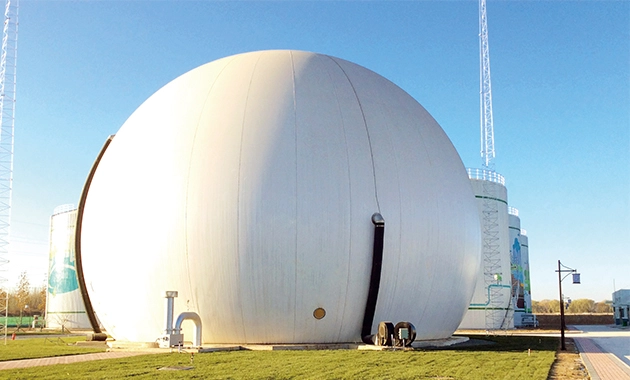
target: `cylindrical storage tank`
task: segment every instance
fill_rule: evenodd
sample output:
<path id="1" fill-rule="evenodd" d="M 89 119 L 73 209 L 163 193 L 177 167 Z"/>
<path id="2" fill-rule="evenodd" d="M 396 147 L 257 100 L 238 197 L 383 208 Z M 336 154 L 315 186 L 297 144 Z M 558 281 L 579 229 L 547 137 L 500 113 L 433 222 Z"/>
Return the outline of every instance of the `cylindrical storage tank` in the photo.
<path id="1" fill-rule="evenodd" d="M 532 313 L 532 303 L 531 292 L 530 271 L 529 259 L 528 242 L 528 237 L 525 229 L 521 229 L 521 233 L 519 239 L 520 244 L 521 248 L 521 253 L 522 265 L 524 277 L 524 284 L 523 291 L 524 305 L 525 313 Z"/>
<path id="2" fill-rule="evenodd" d="M 490 329 L 513 328 L 513 322 L 510 316 L 511 290 L 512 286 L 511 279 L 510 242 L 508 214 L 507 192 L 504 177 L 493 171 L 482 169 L 467 169 L 477 203 L 479 217 L 482 231 L 481 260 L 479 268 L 479 274 L 474 293 L 467 312 L 459 328 L 464 329 Z"/>
<path id="3" fill-rule="evenodd" d="M 517 208 L 508 207 L 509 233 L 509 243 L 511 267 L 511 282 L 512 286 L 511 293 L 511 306 L 513 313 L 514 326 L 521 326 L 522 315 L 525 311 L 524 302 L 524 275 L 522 259 L 522 252 L 520 242 L 520 220 Z"/>
<path id="4" fill-rule="evenodd" d="M 75 227 L 77 212 L 73 205 L 63 205 L 55 208 L 50 220 L 50 237 L 48 283 L 46 303 L 46 326 L 50 328 L 86 329 L 90 327 L 79 288 L 75 260 Z"/>
<path id="5" fill-rule="evenodd" d="M 445 339 L 456 329 L 468 305 L 476 281 L 480 244 L 480 228 L 476 203 L 463 164 L 447 136 L 425 109 L 403 90 L 372 71 L 338 58 L 301 51 L 260 51 L 232 56 L 203 65 L 177 78 L 149 98 L 127 120 L 105 152 L 95 172 L 84 206 L 81 245 L 84 276 L 91 301 L 108 333 L 118 340 L 153 341 L 164 329 L 163 291 L 176 291 L 175 316 L 184 311 L 196 312 L 202 320 L 203 343 L 320 343 L 360 341 L 370 284 L 375 231 L 371 216 L 378 211 L 385 220 L 381 276 L 372 328 L 372 333 L 380 321 L 410 321 L 417 327 L 417 339 Z"/>

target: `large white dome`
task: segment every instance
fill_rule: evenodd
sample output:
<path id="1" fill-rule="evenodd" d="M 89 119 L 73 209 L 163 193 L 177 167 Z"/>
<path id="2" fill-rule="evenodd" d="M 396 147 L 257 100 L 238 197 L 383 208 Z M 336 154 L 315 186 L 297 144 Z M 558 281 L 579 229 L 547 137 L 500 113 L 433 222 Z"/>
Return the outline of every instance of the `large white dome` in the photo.
<path id="1" fill-rule="evenodd" d="M 416 326 L 418 339 L 446 338 L 458 327 L 471 299 L 479 264 L 480 246 L 479 216 L 468 176 L 454 147 L 436 121 L 406 92 L 372 71 L 339 58 L 301 51 L 260 51 L 232 56 L 203 65 L 177 78 L 154 94 L 130 116 L 106 151 L 94 175 L 84 209 L 81 239 L 83 271 L 94 309 L 109 333 L 118 340 L 153 341 L 164 331 L 164 290 L 178 290 L 175 312 L 194 311 L 202 317 L 204 343 L 290 343 L 359 341 L 372 268 L 373 213 L 380 212 L 385 220 L 382 272 L 373 328 L 381 321 L 410 321 Z M 313 318 L 316 308 L 325 308 L 325 318 Z"/>

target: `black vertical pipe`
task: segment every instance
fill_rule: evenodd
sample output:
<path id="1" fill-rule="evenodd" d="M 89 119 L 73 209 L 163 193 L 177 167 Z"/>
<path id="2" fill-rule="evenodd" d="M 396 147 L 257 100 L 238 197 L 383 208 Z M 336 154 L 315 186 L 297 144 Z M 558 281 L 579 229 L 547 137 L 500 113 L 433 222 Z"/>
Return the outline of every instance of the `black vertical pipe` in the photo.
<path id="1" fill-rule="evenodd" d="M 89 173 L 83 188 L 82 191 L 77 209 L 77 218 L 75 226 L 75 261 L 79 286 L 86 311 L 87 316 L 94 332 L 97 333 L 101 333 L 99 325 L 88 294 L 82 266 L 81 245 L 81 241 L 82 223 L 84 208 L 89 188 L 96 170 L 104 154 L 114 137 L 114 135 L 110 135 L 107 139 L 97 157 Z"/>
<path id="2" fill-rule="evenodd" d="M 385 223 L 381 213 L 374 213 L 371 219 L 374 226 L 373 254 L 372 261 L 372 265 L 369 288 L 361 334 L 363 342 L 367 344 L 374 344 L 373 338 L 371 332 L 379 290 L 381 274 L 383 254 L 384 232 Z"/>

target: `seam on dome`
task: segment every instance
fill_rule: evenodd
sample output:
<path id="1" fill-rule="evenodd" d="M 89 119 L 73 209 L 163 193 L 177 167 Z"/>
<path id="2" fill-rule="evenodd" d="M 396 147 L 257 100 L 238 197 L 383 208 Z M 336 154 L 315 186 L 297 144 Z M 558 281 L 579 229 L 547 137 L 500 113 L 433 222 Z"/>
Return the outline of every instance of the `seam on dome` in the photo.
<path id="1" fill-rule="evenodd" d="M 392 155 L 395 167 L 394 172 L 397 186 L 396 186 L 398 198 L 398 236 L 397 234 L 398 252 L 399 258 L 395 267 L 394 278 L 398 278 L 400 271 L 402 256 L 403 239 L 402 237 L 403 229 L 405 226 L 403 222 L 403 213 L 404 213 L 402 200 L 401 185 L 400 161 L 397 152 L 400 152 L 396 147 L 395 140 L 392 136 L 392 129 L 396 129 L 396 124 L 391 122 L 394 118 L 393 117 L 391 108 L 386 106 L 386 105 L 382 100 L 378 102 L 388 116 L 385 124 L 384 132 L 387 136 L 393 149 Z M 391 294 L 397 294 L 398 290 L 399 281 L 395 281 L 391 289 Z M 388 299 L 388 303 L 393 298 L 394 297 Z M 392 84 L 394 83 L 387 81 Z"/>
<path id="2" fill-rule="evenodd" d="M 239 281 L 241 276 L 240 267 L 241 262 L 240 257 L 241 253 L 240 248 L 240 237 L 241 233 L 240 220 L 241 183 L 242 158 L 243 148 L 243 140 L 245 125 L 245 119 L 251 87 L 257 66 L 262 57 L 263 52 L 259 52 L 257 59 L 252 69 L 251 75 L 247 91 L 245 103 L 243 110 L 243 114 L 241 126 L 241 136 L 239 150 L 238 180 L 237 189 L 237 238 L 236 242 L 237 246 L 237 261 L 239 270 L 238 271 Z M 239 286 L 240 292 L 240 303 L 241 319 L 243 324 L 242 328 L 244 333 L 244 338 L 247 342 L 247 329 L 245 325 L 245 320 L 243 310 L 243 293 L 242 286 Z"/>
<path id="3" fill-rule="evenodd" d="M 218 79 L 229 65 L 237 58 L 235 56 L 228 61 L 215 77 L 208 91 L 197 120 L 192 140 L 192 145 L 188 160 L 188 167 L 186 177 L 186 183 L 184 217 L 184 225 L 186 268 L 190 295 L 193 300 L 193 304 L 198 309 L 199 305 L 197 297 L 195 293 L 193 293 L 193 288 L 190 273 L 189 246 L 188 245 L 188 215 L 189 189 L 192 161 L 198 130 L 199 132 L 201 118 L 208 103 L 208 100 L 213 89 Z"/>
<path id="4" fill-rule="evenodd" d="M 295 71 L 293 52 L 289 51 L 290 56 L 292 73 L 293 99 L 294 127 L 294 142 L 295 164 L 295 218 L 296 224 L 294 259 L 294 292 L 293 331 L 293 339 L 295 342 L 295 337 L 297 318 L 297 300 L 298 258 L 298 203 L 298 174 L 297 151 L 298 147 L 297 138 L 297 117 Z"/>
<path id="5" fill-rule="evenodd" d="M 328 68 L 326 71 L 330 80 L 333 84 L 335 103 L 336 103 L 341 122 L 341 126 L 343 133 L 346 157 L 348 182 L 349 198 L 349 226 L 348 231 L 350 239 L 349 240 L 349 245 L 347 255 L 347 268 L 346 285 L 344 298 L 343 311 L 341 314 L 341 321 L 337 335 L 338 341 L 341 336 L 342 331 L 346 314 L 346 308 L 348 297 L 350 283 L 349 279 L 350 279 L 352 251 L 352 227 L 353 223 L 352 200 L 352 185 L 350 167 L 350 157 L 348 147 L 348 141 L 347 134 L 344 122 L 342 108 L 339 101 L 339 98 L 335 82 L 332 77 Z M 325 56 L 330 59 L 332 57 Z"/>
<path id="6" fill-rule="evenodd" d="M 371 160 L 373 176 L 373 181 L 375 198 L 378 212 L 381 212 L 378 194 L 375 165 L 372 144 L 371 138 L 367 124 L 364 112 L 363 107 L 360 100 L 355 88 L 352 82 L 343 68 L 337 61 L 334 57 L 326 56 L 330 59 L 338 66 L 346 78 L 349 84 L 352 89 L 360 109 L 369 144 Z"/>
<path id="7" fill-rule="evenodd" d="M 426 156 L 428 164 L 431 166 L 432 164 L 431 160 L 432 158 L 427 149 L 427 143 L 428 138 L 424 135 L 422 130 L 419 126 L 424 119 L 421 117 L 414 117 L 415 111 L 408 101 L 405 101 L 400 104 L 404 107 L 404 112 L 412 117 L 418 127 L 413 129 L 413 132 L 418 134 L 420 145 L 417 150 L 423 150 Z M 421 116 L 429 115 L 422 105 L 413 97 L 405 91 L 403 90 L 405 97 L 413 102 L 418 104 L 425 113 Z M 435 286 L 436 278 L 435 276 L 431 275 L 431 279 L 428 292 L 425 293 L 430 297 Z M 423 320 L 424 316 L 429 309 L 426 303 L 425 303 L 420 306 L 421 308 L 419 320 Z M 436 239 L 439 239 L 439 223 L 437 223 L 437 231 Z M 384 78 L 390 83 L 396 87 L 399 88 L 396 84 Z M 402 211 L 401 213 L 401 228 L 402 226 Z M 439 221 L 440 214 L 438 212 L 437 217 Z M 402 234 L 400 237 L 402 244 Z M 436 209 L 440 209 L 436 205 Z M 432 258 L 433 262 L 436 260 Z M 401 229 L 401 235 L 402 233 L 402 227 Z M 430 260 L 431 256 L 429 256 Z"/>

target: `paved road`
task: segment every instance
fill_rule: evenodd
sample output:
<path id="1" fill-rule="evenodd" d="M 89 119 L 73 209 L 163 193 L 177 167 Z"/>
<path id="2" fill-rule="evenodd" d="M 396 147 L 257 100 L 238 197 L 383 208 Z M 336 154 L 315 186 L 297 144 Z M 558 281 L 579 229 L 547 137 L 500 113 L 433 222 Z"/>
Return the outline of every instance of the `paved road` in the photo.
<path id="1" fill-rule="evenodd" d="M 24 368 L 30 367 L 63 364 L 69 364 L 73 363 L 97 360 L 120 358 L 134 356 L 151 354 L 151 353 L 135 351 L 126 351 L 124 352 L 107 352 L 87 354 L 73 355 L 54 357 L 5 361 L 0 362 L 0 370 Z"/>
<path id="2" fill-rule="evenodd" d="M 581 355 L 589 371 L 593 380 L 619 380 L 626 379 L 630 380 L 630 330 L 600 325 L 579 325 L 574 327 L 583 332 L 578 334 L 571 334 L 571 337 L 578 343 Z"/>

